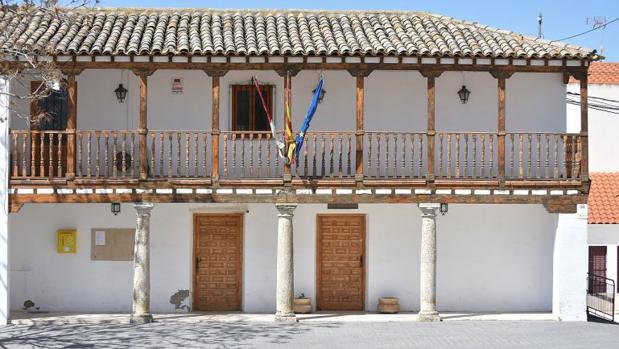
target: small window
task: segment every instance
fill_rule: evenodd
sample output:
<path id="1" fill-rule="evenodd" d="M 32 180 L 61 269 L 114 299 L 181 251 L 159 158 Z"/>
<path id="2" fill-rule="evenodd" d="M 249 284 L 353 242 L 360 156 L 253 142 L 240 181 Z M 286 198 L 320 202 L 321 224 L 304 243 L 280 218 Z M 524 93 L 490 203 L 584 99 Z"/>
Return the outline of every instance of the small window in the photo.
<path id="1" fill-rule="evenodd" d="M 254 85 L 232 85 L 232 131 L 269 131 L 270 129 L 266 113 L 265 112 L 259 95 Z M 267 107 L 271 114 L 273 113 L 273 85 L 261 86 L 261 91 Z"/>
<path id="2" fill-rule="evenodd" d="M 41 130 L 65 130 L 67 126 L 68 110 L 68 96 L 66 87 L 62 87 L 59 91 L 51 91 L 45 96 L 41 98 L 33 100 L 31 104 L 31 111 L 32 129 Z M 33 81 L 31 84 L 31 92 L 33 95 L 43 90 L 41 86 L 42 82 L 38 81 Z"/>

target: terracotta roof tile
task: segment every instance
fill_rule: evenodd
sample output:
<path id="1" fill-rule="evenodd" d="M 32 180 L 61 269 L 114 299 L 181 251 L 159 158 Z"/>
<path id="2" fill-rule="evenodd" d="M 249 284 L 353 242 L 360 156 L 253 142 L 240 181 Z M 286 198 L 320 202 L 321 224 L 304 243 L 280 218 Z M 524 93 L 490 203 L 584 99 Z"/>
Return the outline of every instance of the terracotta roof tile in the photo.
<path id="1" fill-rule="evenodd" d="M 0 11 L 0 49 L 55 54 L 111 55 L 135 54 L 140 55 L 167 54 L 174 55 L 388 55 L 411 56 L 544 58 L 597 59 L 597 55 L 589 49 L 560 42 L 552 42 L 449 17 L 426 13 L 401 11 L 339 11 L 168 9 L 116 9 L 86 9 L 72 12 L 64 11 L 58 16 L 45 12 L 14 13 Z"/>
<path id="2" fill-rule="evenodd" d="M 591 176 L 592 183 L 588 199 L 589 208 L 588 211 L 588 224 L 619 224 L 619 172 L 609 173 L 602 173 L 592 173 Z"/>
<path id="3" fill-rule="evenodd" d="M 588 73 L 588 84 L 619 84 L 619 62 L 592 62 L 589 68 Z M 570 79 L 570 83 L 578 83 L 572 76 Z"/>

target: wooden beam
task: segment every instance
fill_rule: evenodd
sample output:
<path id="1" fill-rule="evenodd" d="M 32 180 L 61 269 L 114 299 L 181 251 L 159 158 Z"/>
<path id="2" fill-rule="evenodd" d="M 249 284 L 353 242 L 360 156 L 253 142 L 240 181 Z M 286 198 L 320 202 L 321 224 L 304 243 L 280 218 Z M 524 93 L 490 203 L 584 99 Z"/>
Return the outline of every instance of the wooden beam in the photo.
<path id="1" fill-rule="evenodd" d="M 66 176 L 67 180 L 74 180 L 76 175 L 76 137 L 77 115 L 77 87 L 76 76 L 79 71 L 69 71 L 67 78 L 68 109 L 67 112 L 67 126 L 66 130 L 67 134 L 67 165 Z"/>
<path id="2" fill-rule="evenodd" d="M 30 203 L 95 203 L 128 202 L 183 203 L 305 203 L 309 204 L 348 203 L 380 204 L 395 203 L 433 203 L 474 204 L 544 204 L 554 210 L 559 210 L 561 206 L 571 206 L 587 202 L 587 195 L 549 196 L 495 195 L 406 195 L 388 194 L 338 195 L 308 195 L 298 194 L 288 190 L 283 190 L 276 194 L 247 195 L 241 194 L 221 194 L 217 193 L 207 194 L 155 194 L 151 193 L 135 194 L 111 194 L 107 195 L 93 194 L 79 194 L 60 195 L 56 194 L 42 195 L 35 195 L 23 194 L 10 196 L 11 205 Z"/>
<path id="3" fill-rule="evenodd" d="M 130 70 L 139 69 L 162 70 L 265 70 L 276 71 L 281 74 L 286 69 L 293 71 L 306 70 L 340 70 L 359 69 L 382 70 L 414 70 L 463 71 L 478 71 L 489 72 L 493 71 L 516 72 L 542 72 L 546 73 L 553 72 L 557 73 L 585 71 L 589 68 L 585 66 L 545 65 L 506 65 L 508 66 L 490 64 L 486 65 L 466 64 L 458 64 L 384 63 L 300 63 L 296 64 L 282 63 L 200 63 L 191 62 L 183 63 L 170 61 L 168 62 L 54 62 L 61 69 L 126 69 Z M 30 69 L 26 63 L 18 62 L 6 62 L 6 64 L 17 69 Z"/>
<path id="4" fill-rule="evenodd" d="M 548 202 L 543 204 L 548 213 L 568 213 L 570 214 L 577 213 L 577 204 L 565 204 Z"/>

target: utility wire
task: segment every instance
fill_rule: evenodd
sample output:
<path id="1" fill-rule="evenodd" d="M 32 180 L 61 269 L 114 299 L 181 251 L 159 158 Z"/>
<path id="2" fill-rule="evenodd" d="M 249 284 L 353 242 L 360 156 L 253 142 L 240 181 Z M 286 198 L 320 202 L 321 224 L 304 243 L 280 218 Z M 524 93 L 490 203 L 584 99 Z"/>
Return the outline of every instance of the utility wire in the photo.
<path id="1" fill-rule="evenodd" d="M 609 25 L 617 21 L 619 21 L 619 17 L 608 22 L 601 26 L 593 28 L 584 32 L 567 37 L 561 39 L 555 40 L 550 41 L 552 42 L 559 41 L 563 41 L 567 40 L 584 35 L 602 28 L 604 28 Z"/>

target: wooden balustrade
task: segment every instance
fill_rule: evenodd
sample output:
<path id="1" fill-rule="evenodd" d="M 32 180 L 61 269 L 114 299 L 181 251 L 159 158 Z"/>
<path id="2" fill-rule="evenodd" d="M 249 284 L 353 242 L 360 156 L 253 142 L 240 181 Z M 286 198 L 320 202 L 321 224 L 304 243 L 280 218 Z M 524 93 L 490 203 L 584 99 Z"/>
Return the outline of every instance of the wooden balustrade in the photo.
<path id="1" fill-rule="evenodd" d="M 581 174 L 582 148 L 582 141 L 579 134 L 543 133 L 506 133 L 506 177 L 512 179 L 525 179 L 529 180 L 540 179 L 578 179 Z"/>
<path id="2" fill-rule="evenodd" d="M 508 132 L 505 136 L 505 180 L 578 180 L 582 177 L 584 153 L 582 137 L 578 134 L 530 132 Z M 146 156 L 148 178 L 159 179 L 173 178 L 194 179 L 212 179 L 213 139 L 211 131 L 151 130 L 147 133 Z M 140 136 L 137 130 L 78 130 L 75 135 L 76 141 L 75 155 L 76 177 L 83 179 L 138 179 L 140 174 Z M 434 173 L 437 179 L 472 180 L 499 179 L 500 153 L 498 146 L 498 134 L 491 132 L 437 132 L 434 136 L 435 145 Z M 388 132 L 366 131 L 363 136 L 363 176 L 368 179 L 424 179 L 428 172 L 428 138 L 425 132 Z M 270 132 L 244 132 L 222 131 L 219 138 L 219 178 L 282 178 L 285 160 L 280 158 L 277 145 Z M 357 178 L 357 134 L 353 131 L 316 131 L 307 133 L 300 155 L 291 167 L 291 175 L 302 178 Z M 68 134 L 64 131 L 43 131 L 11 130 L 10 140 L 11 152 L 10 174 L 12 179 L 47 178 L 62 178 L 67 175 L 68 149 Z"/>
<path id="3" fill-rule="evenodd" d="M 427 153 L 425 149 L 427 148 L 426 133 L 402 132 L 387 132 L 365 131 L 365 159 L 367 164 L 365 167 L 365 178 L 423 178 L 426 174 Z"/>
<path id="4" fill-rule="evenodd" d="M 294 170 L 297 176 L 311 178 L 354 178 L 356 171 L 356 143 L 355 132 L 351 131 L 345 131 L 329 132 L 317 131 L 315 132 L 308 132 L 305 137 L 304 144 L 302 148 L 297 161 L 294 165 Z"/>
<path id="5" fill-rule="evenodd" d="M 220 178 L 274 178 L 282 176 L 284 160 L 280 158 L 275 140 L 270 132 L 227 131 L 221 131 L 220 138 L 221 143 L 220 148 Z"/>
<path id="6" fill-rule="evenodd" d="M 498 162 L 497 134 L 488 132 L 437 132 L 435 139 L 438 151 L 436 155 L 438 161 L 436 175 L 437 178 L 446 179 L 471 179 L 494 178 L 498 175 Z"/>
<path id="7" fill-rule="evenodd" d="M 211 170 L 210 145 L 212 136 L 210 131 L 192 131 L 176 130 L 172 131 L 166 130 L 149 130 L 147 142 L 148 176 L 155 178 L 210 178 L 211 174 Z"/>
<path id="8" fill-rule="evenodd" d="M 76 149 L 76 178 L 137 178 L 139 174 L 139 135 L 137 131 L 129 130 L 78 130 L 76 133 L 77 142 Z"/>
<path id="9" fill-rule="evenodd" d="M 12 178 L 57 178 L 64 177 L 67 169 L 67 133 L 64 131 L 47 131 L 11 130 L 10 140 L 11 154 L 10 173 Z"/>

